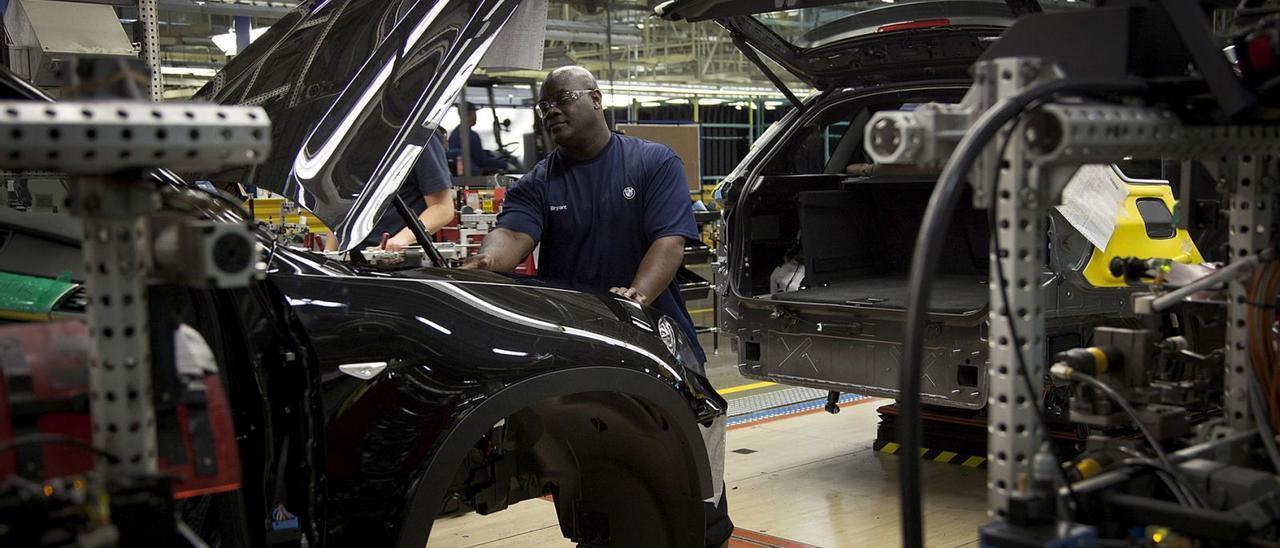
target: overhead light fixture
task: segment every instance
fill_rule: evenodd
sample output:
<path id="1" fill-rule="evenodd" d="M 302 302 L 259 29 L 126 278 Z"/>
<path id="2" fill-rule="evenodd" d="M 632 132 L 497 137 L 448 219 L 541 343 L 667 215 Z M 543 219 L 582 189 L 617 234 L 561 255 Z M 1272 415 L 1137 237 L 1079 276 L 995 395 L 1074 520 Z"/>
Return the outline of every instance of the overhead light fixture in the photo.
<path id="1" fill-rule="evenodd" d="M 666 101 L 667 104 L 678 105 L 685 105 L 690 103 L 689 99 L 681 98 L 673 98 Z"/>
<path id="2" fill-rule="evenodd" d="M 648 108 L 660 107 L 663 103 L 655 102 L 641 102 L 640 106 Z"/>
<path id="3" fill-rule="evenodd" d="M 216 69 L 203 67 L 183 67 L 161 66 L 161 74 L 166 75 L 172 75 L 176 76 L 181 75 L 212 77 L 217 73 Z"/>
<path id="4" fill-rule="evenodd" d="M 780 101 L 786 98 L 776 88 L 770 87 L 738 86 L 697 86 L 675 83 L 640 83 L 632 81 L 598 81 L 598 87 L 602 89 L 609 89 L 616 93 L 651 94 L 688 97 L 693 96 L 705 97 L 716 96 L 731 99 L 747 97 L 756 97 L 764 99 L 772 99 Z"/>
<path id="5" fill-rule="evenodd" d="M 716 98 L 699 98 L 698 103 L 702 106 L 711 106 L 720 105 L 726 102 L 724 99 Z"/>
<path id="6" fill-rule="evenodd" d="M 216 46 L 226 55 L 234 55 L 238 53 L 237 48 L 236 34 L 232 31 L 226 33 L 214 35 L 210 37 Z M 269 30 L 269 26 L 250 29 L 250 43 L 256 40 Z"/>

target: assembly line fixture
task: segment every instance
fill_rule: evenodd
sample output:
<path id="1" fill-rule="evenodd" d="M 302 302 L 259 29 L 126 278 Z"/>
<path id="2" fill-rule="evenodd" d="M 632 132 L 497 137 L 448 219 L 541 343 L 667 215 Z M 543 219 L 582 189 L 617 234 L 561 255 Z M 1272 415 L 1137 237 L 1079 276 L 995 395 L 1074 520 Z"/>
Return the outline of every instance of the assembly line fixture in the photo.
<path id="1" fill-rule="evenodd" d="M 1230 256 L 1233 261 L 1260 254 L 1269 246 L 1274 228 L 1274 199 L 1280 177 L 1280 127 L 1268 126 L 1219 125 L 1185 126 L 1174 113 L 1154 108 L 1087 102 L 1053 102 L 1046 93 L 1045 102 L 1014 117 L 984 149 L 969 175 L 976 207 L 994 207 L 995 246 L 992 251 L 989 362 L 988 492 L 989 512 L 996 519 L 1006 518 L 1012 498 L 1030 495 L 1033 460 L 1047 436 L 1034 411 L 1045 372 L 1045 327 L 1041 284 L 1047 244 L 1044 220 L 1050 208 L 1060 203 L 1063 189 L 1081 165 L 1113 163 L 1132 158 L 1174 158 L 1202 163 L 1216 177 L 1220 191 L 1229 197 Z M 913 112 L 891 111 L 877 113 L 866 127 L 869 154 L 879 163 L 943 164 L 994 104 L 1062 80 L 1062 71 L 1040 59 L 1012 57 L 979 62 L 974 67 L 975 84 L 959 105 L 927 104 Z M 1248 399 L 1250 369 L 1245 325 L 1247 277 L 1229 283 L 1224 409 L 1227 424 L 1234 435 L 1249 436 L 1256 430 Z"/>
<path id="2" fill-rule="evenodd" d="M 96 469 L 103 474 L 152 475 L 157 471 L 155 409 L 153 401 L 153 362 L 147 286 L 160 282 L 227 287 L 248 285 L 257 267 L 256 252 L 248 225 L 160 218 L 160 187 L 165 184 L 150 168 L 208 172 L 229 167 L 256 164 L 267 157 L 270 136 L 268 119 L 262 108 L 197 104 L 100 101 L 75 103 L 0 102 L 0 169 L 49 169 L 73 176 L 69 199 L 72 211 L 84 224 L 83 254 L 88 300 L 88 325 L 97 350 L 89 371 L 93 444 L 119 460 L 100 460 Z"/>

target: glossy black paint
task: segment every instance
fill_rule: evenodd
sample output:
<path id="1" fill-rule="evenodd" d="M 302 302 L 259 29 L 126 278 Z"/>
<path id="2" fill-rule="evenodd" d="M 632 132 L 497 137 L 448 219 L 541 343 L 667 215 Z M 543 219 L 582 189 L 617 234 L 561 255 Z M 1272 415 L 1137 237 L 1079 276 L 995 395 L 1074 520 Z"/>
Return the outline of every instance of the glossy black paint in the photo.
<path id="1" fill-rule="evenodd" d="M 723 413 L 726 405 L 702 376 L 687 369 L 682 356 L 673 356 L 657 335 L 658 313 L 604 293 L 585 293 L 529 279 L 523 280 L 491 273 L 425 268 L 389 273 L 362 271 L 303 252 L 278 248 L 272 260 L 268 283 L 278 291 L 303 330 L 321 386 L 321 407 L 325 427 L 324 458 L 330 505 L 328 528 L 331 539 L 349 539 L 354 534 L 375 535 L 383 524 L 406 521 L 409 511 L 418 513 L 414 522 L 428 529 L 444 487 L 457 466 L 456 458 L 435 465 L 438 455 L 474 444 L 477 436 L 462 435 L 451 448 L 442 439 L 460 430 L 473 413 L 497 394 L 507 393 L 509 413 L 552 396 L 603 390 L 634 395 L 664 409 L 683 429 L 689 448 L 684 466 L 705 468 L 694 418 L 706 421 Z M 370 381 L 361 380 L 338 371 L 341 364 L 387 362 L 387 369 Z M 562 379 L 549 387 L 524 388 L 526 383 L 551 376 Z M 424 476 L 433 464 L 446 474 L 433 483 Z M 568 380 L 581 373 L 580 385 Z M 480 423 L 487 430 L 494 422 Z"/>
<path id="2" fill-rule="evenodd" d="M 602 292 L 584 292 L 539 281 L 483 272 L 420 268 L 389 272 L 361 269 L 307 252 L 272 246 L 267 233 L 260 232 L 260 250 L 270 261 L 266 279 L 239 290 L 190 290 L 172 305 L 210 341 L 227 380 L 244 469 L 241 512 L 247 524 L 260 523 L 278 503 L 299 517 L 315 544 L 341 546 L 360 541 L 421 547 L 468 451 L 499 421 L 536 406 L 560 415 L 545 436 L 581 437 L 590 434 L 590 422 L 627 406 L 642 410 L 632 429 L 646 437 L 667 439 L 671 447 L 636 465 L 643 474 L 668 475 L 686 482 L 669 495 L 697 509 L 700 500 L 710 494 L 711 475 L 697 426 L 725 413 L 726 403 L 709 386 L 684 339 L 675 354 L 657 336 L 661 313 Z M 565 476 L 565 464 L 539 460 L 521 470 L 534 483 L 528 492 L 512 493 L 504 504 L 539 495 L 547 485 L 572 491 L 560 495 L 592 497 L 587 474 Z M 387 362 L 387 369 L 365 381 L 339 371 L 341 364 Z M 27 258 L 0 247 L 0 270 L 15 271 Z M 11 227 L 8 215 L 0 220 L 0 230 Z"/>
<path id="3" fill-rule="evenodd" d="M 726 405 L 702 375 L 685 340 L 673 353 L 657 335 L 661 314 L 610 295 L 493 274 L 427 268 L 388 272 L 356 267 L 275 245 L 271 234 L 258 230 L 259 248 L 270 272 L 244 290 L 186 290 L 172 305 L 207 338 L 227 379 L 244 473 L 241 491 L 194 503 L 206 530 L 229 545 L 265 546 L 261 529 L 278 505 L 297 516 L 312 545 L 423 546 L 446 497 L 461 487 L 469 504 L 484 502 L 487 512 L 547 490 L 555 494 L 565 534 L 600 532 L 587 514 L 615 514 L 613 534 L 657 524 L 648 518 L 661 511 L 671 533 L 654 544 L 699 544 L 703 534 L 701 500 L 711 494 L 711 474 L 697 424 L 723 415 Z M 274 150 L 267 163 L 251 172 L 225 173 L 213 179 L 255 183 L 294 198 L 340 232 L 344 242 L 359 242 L 400 180 L 396 162 L 412 162 L 414 145 L 425 140 L 518 0 L 312 0 L 302 3 L 216 76 L 201 95 L 221 102 L 262 104 L 272 118 Z M 153 172 L 167 209 L 229 222 L 246 222 L 248 215 L 237 205 L 195 189 L 170 172 Z M 506 421 L 512 456 L 488 485 L 458 475 L 460 466 L 472 465 L 477 443 Z M 82 232 L 75 218 L 65 217 L 65 230 L 44 230 L 34 238 L 72 248 Z M 0 271 L 22 271 L 31 253 L 0 244 Z M 386 361 L 387 369 L 365 381 L 341 372 L 339 365 Z M 629 474 L 649 483 L 649 506 L 634 501 L 617 478 Z M 16 230 L 30 219 L 1 215 L 0 229 Z M 75 269 L 79 258 L 64 252 L 66 265 L 50 265 L 57 272 Z"/>
<path id="4" fill-rule="evenodd" d="M 519 4 L 519 0 L 311 0 L 303 3 L 235 58 L 196 94 L 198 98 L 226 104 L 254 104 L 262 106 L 271 118 L 273 151 L 265 163 L 252 169 L 212 175 L 211 179 L 257 185 L 288 197 L 311 211 L 339 236 L 341 249 L 350 249 L 365 239 L 416 160 L 418 154 L 491 41 Z"/>

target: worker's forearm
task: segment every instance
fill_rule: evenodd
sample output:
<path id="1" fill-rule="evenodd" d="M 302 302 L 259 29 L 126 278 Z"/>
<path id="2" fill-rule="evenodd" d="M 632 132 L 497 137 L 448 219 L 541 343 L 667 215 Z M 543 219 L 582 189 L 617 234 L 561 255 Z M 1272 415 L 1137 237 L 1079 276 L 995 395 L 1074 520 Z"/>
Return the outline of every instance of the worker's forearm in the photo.
<path id="1" fill-rule="evenodd" d="M 670 236 L 660 238 L 651 244 L 644 257 L 632 282 L 631 286 L 641 292 L 651 302 L 668 287 L 683 261 L 684 245 L 684 236 Z"/>
<path id="2" fill-rule="evenodd" d="M 454 213 L 451 206 L 449 207 L 429 207 L 422 212 L 418 217 L 428 234 L 433 234 L 452 220 Z M 408 239 L 413 236 L 411 228 L 407 226 L 394 236 L 404 239 Z"/>
<path id="3" fill-rule="evenodd" d="M 500 272 L 512 272 L 519 263 L 532 249 L 532 237 L 504 228 L 497 228 L 485 236 L 478 253 L 489 256 L 490 262 L 489 270 Z"/>

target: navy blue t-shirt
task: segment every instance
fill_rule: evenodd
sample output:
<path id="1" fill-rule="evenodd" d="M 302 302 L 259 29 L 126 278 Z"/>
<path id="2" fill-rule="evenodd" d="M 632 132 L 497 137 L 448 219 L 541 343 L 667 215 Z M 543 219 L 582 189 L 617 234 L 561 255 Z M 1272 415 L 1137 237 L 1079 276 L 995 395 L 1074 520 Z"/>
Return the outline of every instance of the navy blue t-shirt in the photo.
<path id="1" fill-rule="evenodd" d="M 615 133 L 608 144 L 595 158 L 575 163 L 557 150 L 509 188 L 497 226 L 524 233 L 540 243 L 538 276 L 606 290 L 615 287 L 630 287 L 649 246 L 659 238 L 673 235 L 696 240 L 698 236 L 683 164 L 678 156 L 667 146 Z M 684 330 L 700 361 L 706 357 L 698 342 L 696 331 L 674 280 L 663 293 L 652 299 L 650 304 L 674 319 Z"/>
<path id="2" fill-rule="evenodd" d="M 397 193 L 406 204 L 410 210 L 420 215 L 426 208 L 425 195 L 451 188 L 452 184 L 450 172 L 447 167 L 444 149 L 440 139 L 433 135 L 424 146 L 412 170 L 405 179 Z M 378 245 L 384 232 L 394 236 L 405 228 L 406 224 L 393 205 L 389 203 L 371 233 L 366 239 L 366 245 Z"/>

